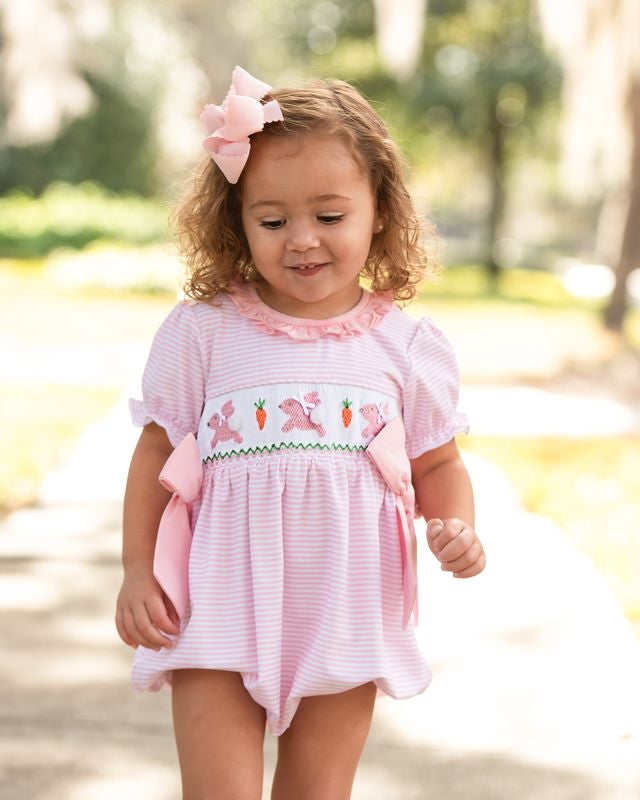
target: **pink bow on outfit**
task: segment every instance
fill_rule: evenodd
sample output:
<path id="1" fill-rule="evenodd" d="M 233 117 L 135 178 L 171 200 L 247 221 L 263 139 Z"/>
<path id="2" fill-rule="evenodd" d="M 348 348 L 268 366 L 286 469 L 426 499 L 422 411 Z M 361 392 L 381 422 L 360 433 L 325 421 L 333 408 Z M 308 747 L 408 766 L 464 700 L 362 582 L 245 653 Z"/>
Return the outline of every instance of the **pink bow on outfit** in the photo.
<path id="1" fill-rule="evenodd" d="M 207 104 L 199 117 L 208 135 L 202 142 L 203 146 L 231 184 L 236 184 L 249 156 L 250 148 L 249 134 L 261 131 L 266 123 L 284 120 L 279 103 L 275 99 L 263 105 L 258 101 L 273 88 L 254 77 L 237 65 L 232 74 L 232 83 L 221 106 Z"/>
<path id="2" fill-rule="evenodd" d="M 184 616 L 189 596 L 188 585 L 188 566 L 192 535 L 190 521 L 190 506 L 200 493 L 203 475 L 201 458 L 196 440 L 192 433 L 188 433 L 173 451 L 165 463 L 158 479 L 165 488 L 174 492 L 163 513 L 159 525 L 154 554 L 153 573 L 156 579 L 173 604 L 180 619 Z"/>
<path id="3" fill-rule="evenodd" d="M 404 601 L 403 628 L 406 628 L 413 610 L 415 626 L 418 622 L 417 569 L 417 544 L 413 522 L 415 513 L 415 493 L 411 480 L 411 467 L 405 448 L 405 430 L 401 417 L 395 417 L 385 425 L 369 444 L 366 451 L 378 468 L 389 488 L 396 494 L 396 513 L 401 544 L 403 579 L 403 595 Z"/>

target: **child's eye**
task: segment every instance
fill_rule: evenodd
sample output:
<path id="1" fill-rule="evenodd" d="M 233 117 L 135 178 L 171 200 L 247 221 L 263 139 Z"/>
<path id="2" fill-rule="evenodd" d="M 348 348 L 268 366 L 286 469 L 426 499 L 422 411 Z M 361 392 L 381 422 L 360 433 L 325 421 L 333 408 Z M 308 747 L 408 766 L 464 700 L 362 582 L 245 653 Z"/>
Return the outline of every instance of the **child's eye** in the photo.
<path id="1" fill-rule="evenodd" d="M 260 222 L 261 226 L 271 230 L 277 230 L 284 224 L 284 220 L 268 220 Z M 322 215 L 317 218 L 327 225 L 335 224 L 341 220 L 344 215 L 331 215 L 333 216 Z"/>

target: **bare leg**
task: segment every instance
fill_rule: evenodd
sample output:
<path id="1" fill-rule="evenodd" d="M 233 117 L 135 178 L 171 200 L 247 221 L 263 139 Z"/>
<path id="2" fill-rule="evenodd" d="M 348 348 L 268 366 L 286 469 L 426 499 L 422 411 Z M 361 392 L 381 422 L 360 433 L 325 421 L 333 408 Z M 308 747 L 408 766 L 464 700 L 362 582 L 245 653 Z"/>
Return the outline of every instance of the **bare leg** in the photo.
<path id="1" fill-rule="evenodd" d="M 274 777 L 271 800 L 349 800 L 357 766 L 369 732 L 376 695 L 376 686 L 372 681 L 353 689 L 337 694 L 306 697 L 302 699 L 290 726 L 278 739 L 278 760 Z"/>
<path id="2" fill-rule="evenodd" d="M 263 780 L 263 748 L 265 729 L 265 709 L 254 701 L 245 688 L 239 673 L 230 671 L 199 669 L 179 669 L 173 671 L 172 702 L 174 729 L 182 779 L 183 800 L 261 800 Z"/>

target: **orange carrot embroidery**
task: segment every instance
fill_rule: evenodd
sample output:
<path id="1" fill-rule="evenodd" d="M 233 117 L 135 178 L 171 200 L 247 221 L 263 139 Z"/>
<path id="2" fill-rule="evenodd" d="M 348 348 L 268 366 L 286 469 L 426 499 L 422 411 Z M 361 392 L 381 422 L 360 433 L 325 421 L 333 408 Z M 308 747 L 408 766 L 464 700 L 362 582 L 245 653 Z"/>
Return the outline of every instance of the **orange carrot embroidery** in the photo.
<path id="1" fill-rule="evenodd" d="M 347 398 L 342 401 L 343 408 L 342 409 L 342 419 L 344 427 L 348 428 L 351 422 L 352 418 L 352 410 L 350 407 L 353 401 L 351 401 Z"/>
<path id="2" fill-rule="evenodd" d="M 263 430 L 267 417 L 267 413 L 264 407 L 267 399 L 260 399 L 259 397 L 258 403 L 254 402 L 254 406 L 257 408 L 255 413 L 257 422 L 260 430 Z"/>

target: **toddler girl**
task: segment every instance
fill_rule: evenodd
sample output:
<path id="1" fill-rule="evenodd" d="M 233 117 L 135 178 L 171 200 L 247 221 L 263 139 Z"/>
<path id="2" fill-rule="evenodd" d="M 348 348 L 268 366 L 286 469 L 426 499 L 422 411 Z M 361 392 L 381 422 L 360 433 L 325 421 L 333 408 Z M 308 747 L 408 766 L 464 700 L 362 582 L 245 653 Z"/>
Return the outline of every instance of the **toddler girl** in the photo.
<path id="1" fill-rule="evenodd" d="M 420 226 L 402 176 L 404 162 L 378 114 L 352 86 L 342 81 L 309 80 L 300 87 L 274 90 L 237 66 L 224 103 L 203 110 L 208 156 L 178 217 L 189 267 L 185 299 L 174 306 L 155 335 L 142 379 L 142 400 L 130 400 L 133 423 L 144 427 L 131 462 L 124 503 L 123 582 L 117 602 L 116 625 L 122 640 L 136 649 L 131 677 L 136 690 L 171 688 L 173 721 L 185 800 L 224 798 L 259 800 L 262 796 L 264 723 L 278 739 L 278 759 L 271 800 L 348 799 L 378 694 L 406 699 L 426 690 L 432 674 L 414 636 L 418 615 L 414 516 L 421 512 L 428 521 L 427 544 L 446 570 L 463 579 L 484 569 L 484 551 L 475 533 L 472 489 L 453 436 L 468 429 L 465 416 L 457 410 L 459 373 L 451 346 L 431 320 L 409 317 L 394 301 L 411 299 L 429 264 L 421 245 Z"/>

